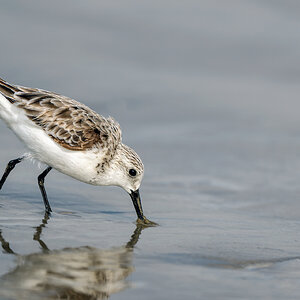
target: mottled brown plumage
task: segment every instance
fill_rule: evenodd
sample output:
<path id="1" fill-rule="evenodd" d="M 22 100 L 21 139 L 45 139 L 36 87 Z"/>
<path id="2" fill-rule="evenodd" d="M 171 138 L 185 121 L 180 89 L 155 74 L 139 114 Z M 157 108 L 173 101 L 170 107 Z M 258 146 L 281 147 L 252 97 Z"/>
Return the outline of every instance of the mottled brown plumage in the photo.
<path id="1" fill-rule="evenodd" d="M 12 169 L 25 158 L 30 157 L 44 163 L 48 166 L 38 177 L 38 182 L 42 195 L 46 211 L 51 213 L 51 209 L 44 186 L 44 179 L 52 168 L 83 182 L 95 185 L 110 185 L 119 186 L 129 193 L 140 221 L 149 224 L 143 213 L 139 191 L 144 172 L 143 163 L 135 151 L 122 143 L 121 132 L 119 124 L 111 118 L 104 118 L 88 107 L 72 99 L 56 93 L 38 89 L 12 85 L 0 78 L 0 117 L 27 146 L 29 153 L 17 159 L 10 161 L 0 181 L 0 190 Z"/>
<path id="2" fill-rule="evenodd" d="M 121 130 L 119 124 L 111 118 L 104 118 L 86 106 L 70 98 L 51 92 L 39 89 L 30 88 L 12 85 L 0 79 L 0 92 L 13 104 L 23 109 L 27 117 L 40 127 L 56 142 L 65 148 L 76 151 L 86 150 L 99 146 L 107 150 L 107 156 L 111 158 L 114 154 L 118 145 L 121 141 Z"/>

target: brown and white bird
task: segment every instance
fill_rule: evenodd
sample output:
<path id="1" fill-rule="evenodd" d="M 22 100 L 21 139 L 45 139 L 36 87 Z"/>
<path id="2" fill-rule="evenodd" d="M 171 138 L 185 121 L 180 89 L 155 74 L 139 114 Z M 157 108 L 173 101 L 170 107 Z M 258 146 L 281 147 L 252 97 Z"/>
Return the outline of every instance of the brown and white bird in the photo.
<path id="1" fill-rule="evenodd" d="M 38 182 L 43 198 L 46 211 L 50 213 L 51 209 L 44 186 L 44 179 L 52 168 L 83 182 L 94 185 L 110 185 L 119 186 L 129 193 L 133 202 L 139 221 L 143 223 L 150 223 L 143 214 L 139 190 L 144 172 L 144 167 L 142 161 L 134 150 L 122 143 L 121 130 L 119 124 L 111 117 L 105 118 L 86 106 L 70 98 L 51 92 L 39 89 L 23 87 L 10 84 L 0 78 L 0 117 L 28 148 L 29 154 L 13 160 L 9 162 L 0 183 L 0 190 L 8 175 L 15 166 L 25 158 L 30 157 L 49 166 L 38 176 Z"/>

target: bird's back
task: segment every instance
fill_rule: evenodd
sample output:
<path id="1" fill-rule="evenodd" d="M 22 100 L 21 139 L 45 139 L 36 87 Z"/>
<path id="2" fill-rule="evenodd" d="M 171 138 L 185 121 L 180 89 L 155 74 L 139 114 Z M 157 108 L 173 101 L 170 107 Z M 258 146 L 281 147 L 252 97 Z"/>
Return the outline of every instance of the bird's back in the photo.
<path id="1" fill-rule="evenodd" d="M 86 150 L 98 146 L 105 148 L 109 145 L 110 151 L 114 151 L 117 146 L 121 141 L 121 130 L 119 124 L 111 118 L 104 118 L 88 107 L 70 98 L 51 92 L 43 90 L 12 85 L 0 78 L 0 92 L 10 104 L 17 107 L 22 110 L 31 121 L 45 131 L 52 139 L 63 147 L 75 151 Z M 8 106 L 8 102 L 2 105 Z"/>

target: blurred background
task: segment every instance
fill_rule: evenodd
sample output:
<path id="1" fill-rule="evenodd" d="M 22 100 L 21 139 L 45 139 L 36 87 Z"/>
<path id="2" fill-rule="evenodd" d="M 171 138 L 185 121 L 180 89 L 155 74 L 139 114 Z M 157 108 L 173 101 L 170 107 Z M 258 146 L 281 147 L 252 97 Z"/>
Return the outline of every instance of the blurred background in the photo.
<path id="1" fill-rule="evenodd" d="M 138 1 L 134 0 L 112 1 L 63 1 L 11 0 L 1 2 L 0 17 L 1 33 L 0 76 L 11 83 L 58 92 L 82 102 L 106 117 L 111 115 L 121 124 L 124 142 L 132 147 L 139 153 L 145 164 L 145 176 L 141 190 L 146 216 L 162 226 L 143 231 L 133 257 L 135 270 L 128 279 L 132 287 L 111 296 L 115 299 L 153 298 L 158 299 L 225 299 L 262 297 L 266 299 L 293 299 L 300 294 L 298 284 L 300 277 L 299 245 L 300 209 L 299 199 L 300 163 L 300 103 L 298 97 L 300 90 L 300 2 L 292 0 L 243 0 L 213 1 L 200 0 L 174 1 L 168 0 Z M 51 250 L 67 247 L 92 246 L 100 249 L 124 245 L 136 227 L 133 223 L 135 216 L 129 197 L 119 189 L 87 186 L 54 171 L 45 182 L 54 213 L 43 233 L 43 238 Z M 27 162 L 17 166 L 0 195 L 0 229 L 21 255 L 39 252 L 39 245 L 32 242 L 32 227 L 38 226 L 43 216 L 43 204 L 35 180 L 41 170 Z M 4 170 L 7 162 L 26 151 L 23 146 L 1 122 L 0 168 Z M 2 276 L 17 265 L 14 257 L 3 253 L 0 258 Z"/>

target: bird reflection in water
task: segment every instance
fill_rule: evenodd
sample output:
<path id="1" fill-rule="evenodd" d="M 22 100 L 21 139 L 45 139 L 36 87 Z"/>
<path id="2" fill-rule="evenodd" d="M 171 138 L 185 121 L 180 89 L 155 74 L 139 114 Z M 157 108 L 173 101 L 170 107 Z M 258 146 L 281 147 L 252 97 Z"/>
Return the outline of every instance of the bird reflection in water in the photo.
<path id="1" fill-rule="evenodd" d="M 130 286 L 126 279 L 134 270 L 132 263 L 133 249 L 137 242 L 144 227 L 140 225 L 137 225 L 128 243 L 124 246 L 103 250 L 88 246 L 76 248 L 67 248 L 60 250 L 49 250 L 47 246 L 41 239 L 41 234 L 50 217 L 46 214 L 41 224 L 36 229 L 33 239 L 39 243 L 43 251 L 42 252 L 23 256 L 15 253 L 5 239 L 0 230 L 0 240 L 3 250 L 7 253 L 16 255 L 18 259 L 18 266 L 12 271 L 2 276 L 0 280 L 0 296 L 9 299 L 74 299 L 78 300 L 89 299 L 108 299 L 111 294 L 116 293 Z"/>

